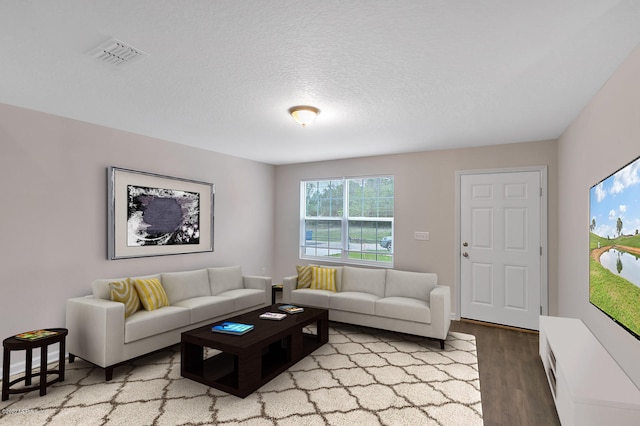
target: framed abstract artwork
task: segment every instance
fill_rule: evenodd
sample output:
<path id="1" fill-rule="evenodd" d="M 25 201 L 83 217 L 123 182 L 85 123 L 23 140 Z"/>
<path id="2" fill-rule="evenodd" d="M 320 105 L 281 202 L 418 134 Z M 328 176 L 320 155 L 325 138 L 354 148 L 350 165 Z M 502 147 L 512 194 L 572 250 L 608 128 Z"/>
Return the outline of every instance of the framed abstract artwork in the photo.
<path id="1" fill-rule="evenodd" d="M 215 184 L 113 167 L 108 167 L 108 258 L 113 259 L 181 254 L 213 251 L 214 198 Z"/>

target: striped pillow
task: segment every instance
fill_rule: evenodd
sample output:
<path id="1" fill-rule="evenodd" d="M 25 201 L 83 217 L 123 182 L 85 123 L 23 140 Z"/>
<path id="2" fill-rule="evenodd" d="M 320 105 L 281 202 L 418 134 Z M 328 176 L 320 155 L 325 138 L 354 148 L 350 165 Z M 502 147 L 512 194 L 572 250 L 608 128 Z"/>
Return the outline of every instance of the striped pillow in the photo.
<path id="1" fill-rule="evenodd" d="M 141 301 L 131 280 L 128 278 L 122 281 L 109 282 L 110 294 L 111 300 L 125 304 L 125 319 L 141 309 Z"/>
<path id="2" fill-rule="evenodd" d="M 312 266 L 296 266 L 297 271 L 298 273 L 297 288 L 308 288 L 311 286 L 312 276 Z"/>
<path id="3" fill-rule="evenodd" d="M 152 311 L 165 306 L 169 306 L 168 297 L 159 279 L 154 278 L 152 279 L 135 279 L 134 282 L 135 287 L 144 309 L 148 311 Z"/>
<path id="4" fill-rule="evenodd" d="M 328 291 L 336 292 L 336 269 L 313 266 L 312 269 L 312 276 L 310 288 L 315 289 L 330 290 Z"/>

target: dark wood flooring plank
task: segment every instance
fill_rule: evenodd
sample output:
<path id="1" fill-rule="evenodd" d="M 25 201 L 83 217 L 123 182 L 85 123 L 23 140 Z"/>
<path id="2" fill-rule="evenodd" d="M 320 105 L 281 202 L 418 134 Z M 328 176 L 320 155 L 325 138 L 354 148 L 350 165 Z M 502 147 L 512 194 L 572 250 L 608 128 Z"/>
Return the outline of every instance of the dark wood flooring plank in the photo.
<path id="1" fill-rule="evenodd" d="M 560 424 L 538 351 L 539 338 L 537 333 L 527 332 L 462 321 L 452 321 L 451 330 L 469 334 L 476 336 L 484 423 L 486 426 L 499 425 L 533 425 L 554 426 Z"/>

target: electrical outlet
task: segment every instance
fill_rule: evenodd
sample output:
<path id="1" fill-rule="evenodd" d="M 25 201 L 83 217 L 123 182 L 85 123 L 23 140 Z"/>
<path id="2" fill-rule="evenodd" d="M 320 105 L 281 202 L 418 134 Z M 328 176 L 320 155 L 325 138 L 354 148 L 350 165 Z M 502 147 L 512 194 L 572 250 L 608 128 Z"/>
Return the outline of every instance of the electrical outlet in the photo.
<path id="1" fill-rule="evenodd" d="M 415 232 L 414 233 L 414 239 L 417 240 L 422 240 L 424 241 L 429 240 L 429 232 L 425 232 L 417 231 Z"/>

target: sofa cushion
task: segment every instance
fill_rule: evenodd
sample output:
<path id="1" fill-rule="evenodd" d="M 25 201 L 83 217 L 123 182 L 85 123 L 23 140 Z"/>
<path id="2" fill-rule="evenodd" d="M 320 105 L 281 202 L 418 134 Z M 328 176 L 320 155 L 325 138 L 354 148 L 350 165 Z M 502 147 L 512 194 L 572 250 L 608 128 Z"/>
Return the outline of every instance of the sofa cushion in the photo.
<path id="1" fill-rule="evenodd" d="M 375 309 L 375 301 L 381 298 L 380 297 L 371 293 L 355 292 L 342 292 L 332 295 L 329 299 L 329 308 L 335 310 L 339 310 L 371 315 L 374 315 Z"/>
<path id="2" fill-rule="evenodd" d="M 208 272 L 211 295 L 219 295 L 217 294 L 230 290 L 239 289 L 244 288 L 241 267 L 239 266 L 233 266 L 229 267 L 208 268 Z"/>
<path id="3" fill-rule="evenodd" d="M 109 283 L 110 289 L 111 300 L 125 304 L 125 319 L 134 313 L 141 309 L 141 302 L 134 285 L 129 278 L 121 281 L 114 281 Z"/>
<path id="4" fill-rule="evenodd" d="M 204 296 L 202 297 L 196 297 L 180 301 L 174 305 L 178 307 L 188 308 L 190 311 L 190 323 L 194 324 L 198 322 L 233 313 L 235 308 L 234 299 L 229 297 L 211 296 Z"/>
<path id="5" fill-rule="evenodd" d="M 169 305 L 169 301 L 166 292 L 165 292 L 159 279 L 154 278 L 152 279 L 135 279 L 133 282 L 141 302 L 145 310 L 152 311 Z"/>
<path id="6" fill-rule="evenodd" d="M 436 287 L 438 276 L 434 273 L 421 273 L 388 269 L 386 273 L 386 282 L 385 297 L 404 297 L 417 299 L 429 302 L 431 291 Z"/>
<path id="7" fill-rule="evenodd" d="M 329 308 L 329 296 L 337 294 L 333 292 L 326 290 L 298 289 L 291 292 L 291 303 L 294 304 L 304 305 L 327 309 Z"/>
<path id="8" fill-rule="evenodd" d="M 93 295 L 97 298 L 105 300 L 111 300 L 109 283 L 117 281 L 122 281 L 128 279 L 125 277 L 123 278 L 101 279 L 94 280 L 91 285 L 92 289 Z M 160 279 L 160 274 L 155 274 L 153 275 L 143 276 L 137 277 L 133 277 L 130 279 L 151 279 L 155 278 Z"/>
<path id="9" fill-rule="evenodd" d="M 178 328 L 186 326 L 190 324 L 190 314 L 189 309 L 179 307 L 168 306 L 152 311 L 140 310 L 125 320 L 125 343 L 129 343 L 141 339 L 163 333 Z"/>
<path id="10" fill-rule="evenodd" d="M 373 294 L 379 297 L 385 297 L 385 285 L 386 269 L 359 268 L 344 266 L 342 276 L 342 287 L 341 292 L 361 292 Z"/>
<path id="11" fill-rule="evenodd" d="M 263 290 L 253 289 L 248 289 L 240 288 L 242 289 L 229 290 L 218 294 L 217 296 L 231 298 L 234 302 L 234 309 L 239 310 L 258 305 L 265 305 L 265 293 Z"/>
<path id="12" fill-rule="evenodd" d="M 336 269 L 320 267 L 316 266 L 312 266 L 312 277 L 310 287 L 312 289 L 326 290 L 336 292 Z"/>
<path id="13" fill-rule="evenodd" d="M 174 305 L 178 302 L 187 299 L 211 295 L 209 284 L 208 272 L 205 268 L 200 270 L 168 273 L 162 273 L 162 285 L 168 297 L 170 305 Z"/>
<path id="14" fill-rule="evenodd" d="M 431 323 L 429 303 L 418 299 L 402 297 L 385 297 L 375 301 L 375 315 L 377 316 L 430 324 Z"/>
<path id="15" fill-rule="evenodd" d="M 312 266 L 295 266 L 298 274 L 297 284 L 297 288 L 309 288 L 311 284 L 312 274 Z"/>

